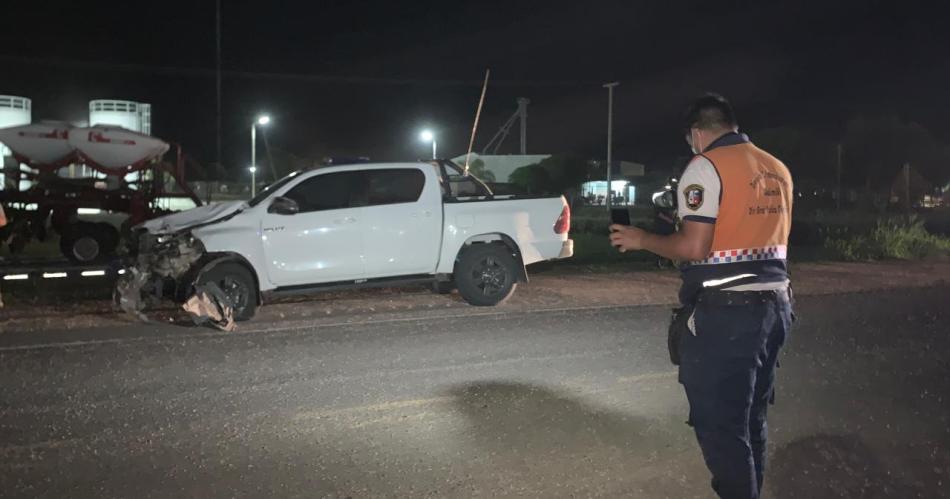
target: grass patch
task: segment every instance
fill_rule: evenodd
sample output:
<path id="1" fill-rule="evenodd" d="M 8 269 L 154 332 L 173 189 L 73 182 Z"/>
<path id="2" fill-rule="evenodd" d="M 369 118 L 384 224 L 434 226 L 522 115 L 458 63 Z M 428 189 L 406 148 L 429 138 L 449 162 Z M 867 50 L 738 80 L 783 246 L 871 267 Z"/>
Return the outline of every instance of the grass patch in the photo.
<path id="1" fill-rule="evenodd" d="M 824 242 L 824 247 L 830 251 L 836 258 L 847 261 L 862 261 L 886 259 L 900 259 L 905 260 L 918 259 L 947 254 L 950 250 L 950 238 L 933 234 L 927 231 L 923 220 L 913 216 L 909 218 L 897 217 L 879 219 L 870 230 L 854 233 L 843 231 L 828 235 Z"/>

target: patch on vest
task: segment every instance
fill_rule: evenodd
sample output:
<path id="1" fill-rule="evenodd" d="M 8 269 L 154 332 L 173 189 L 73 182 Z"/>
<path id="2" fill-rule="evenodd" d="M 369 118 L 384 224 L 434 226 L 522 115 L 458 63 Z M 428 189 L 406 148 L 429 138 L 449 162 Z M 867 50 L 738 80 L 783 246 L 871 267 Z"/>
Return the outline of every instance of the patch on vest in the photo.
<path id="1" fill-rule="evenodd" d="M 696 184 L 692 184 L 685 189 L 684 192 L 685 200 L 688 208 L 694 211 L 699 209 L 703 203 L 704 188 L 701 186 Z"/>

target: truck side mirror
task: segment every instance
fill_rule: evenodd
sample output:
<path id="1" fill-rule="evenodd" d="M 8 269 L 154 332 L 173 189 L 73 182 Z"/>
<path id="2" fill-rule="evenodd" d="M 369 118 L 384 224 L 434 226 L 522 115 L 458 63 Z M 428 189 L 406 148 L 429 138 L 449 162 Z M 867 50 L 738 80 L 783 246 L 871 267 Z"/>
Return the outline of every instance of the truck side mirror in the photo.
<path id="1" fill-rule="evenodd" d="M 299 205 L 292 199 L 283 196 L 279 196 L 274 198 L 268 207 L 267 212 L 283 215 L 293 215 L 299 213 Z"/>

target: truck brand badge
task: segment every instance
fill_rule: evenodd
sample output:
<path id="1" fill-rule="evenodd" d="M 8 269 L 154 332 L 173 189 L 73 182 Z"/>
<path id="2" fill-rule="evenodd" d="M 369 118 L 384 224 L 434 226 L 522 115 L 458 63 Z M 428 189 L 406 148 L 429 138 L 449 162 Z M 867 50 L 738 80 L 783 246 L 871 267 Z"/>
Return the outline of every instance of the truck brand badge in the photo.
<path id="1" fill-rule="evenodd" d="M 703 196 L 704 190 L 702 186 L 695 184 L 691 184 L 684 190 L 685 200 L 688 208 L 694 211 L 699 209 L 703 203 Z"/>

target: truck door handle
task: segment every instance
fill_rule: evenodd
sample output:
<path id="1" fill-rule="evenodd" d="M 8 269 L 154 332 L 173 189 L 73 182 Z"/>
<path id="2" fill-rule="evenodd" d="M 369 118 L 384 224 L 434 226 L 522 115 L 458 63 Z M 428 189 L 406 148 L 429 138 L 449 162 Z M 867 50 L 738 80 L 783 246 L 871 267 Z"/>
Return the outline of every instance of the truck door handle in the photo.
<path id="1" fill-rule="evenodd" d="M 432 213 L 432 212 L 428 210 L 424 210 L 422 211 L 414 212 L 410 215 L 413 217 L 421 217 L 419 216 L 430 217 Z"/>
<path id="2" fill-rule="evenodd" d="M 356 219 L 353 217 L 345 217 L 343 218 L 334 220 L 334 223 L 340 225 L 348 223 L 355 223 Z"/>

